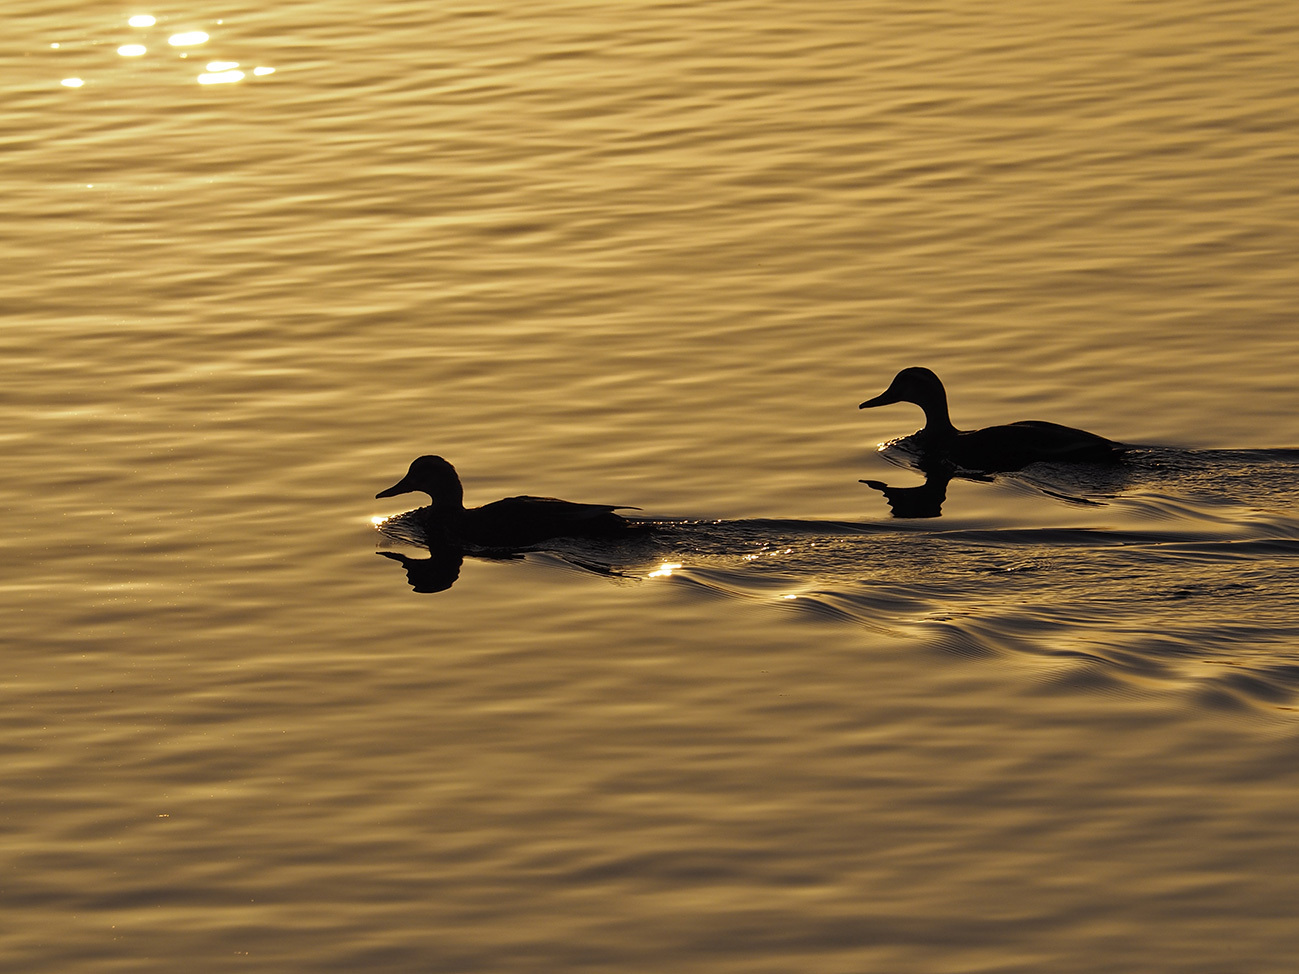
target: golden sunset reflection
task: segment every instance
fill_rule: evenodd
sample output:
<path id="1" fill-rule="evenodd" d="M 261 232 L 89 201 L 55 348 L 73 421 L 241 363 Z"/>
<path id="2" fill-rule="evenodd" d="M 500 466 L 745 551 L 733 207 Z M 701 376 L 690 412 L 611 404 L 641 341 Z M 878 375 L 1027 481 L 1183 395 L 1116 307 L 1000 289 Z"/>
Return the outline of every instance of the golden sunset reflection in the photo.
<path id="1" fill-rule="evenodd" d="M 241 70 L 239 61 L 222 59 L 208 62 L 205 70 L 191 74 L 184 80 L 206 86 L 237 83 L 248 77 L 249 71 Z M 169 32 L 167 36 L 168 48 L 177 49 L 176 57 L 183 61 L 189 58 L 191 49 L 207 44 L 213 38 L 207 31 L 196 29 Z M 129 59 L 147 59 L 152 62 L 157 57 L 158 51 L 151 52 L 148 43 L 132 42 L 118 45 L 113 49 L 118 57 Z M 158 20 L 153 14 L 133 14 L 125 21 L 129 27 L 144 31 L 157 26 Z M 66 88 L 79 88 L 86 85 L 86 80 L 78 75 L 59 79 L 59 84 Z M 276 68 L 262 65 L 251 69 L 252 76 L 263 77 L 276 73 Z M 54 41 L 47 46 L 52 51 L 64 51 L 67 47 L 66 42 Z M 91 79 L 102 86 L 116 79 L 109 77 Z M 149 32 L 143 38 L 156 37 L 160 39 L 162 35 Z M 92 41 L 89 46 L 93 49 L 99 47 L 99 42 Z M 216 20 L 214 24 L 221 25 L 224 21 Z"/>
<path id="2" fill-rule="evenodd" d="M 346 969 L 790 971 L 1287 971 L 1299 939 L 1299 398 L 1299 166 L 1298 3 L 1040 3 L 434 2 L 172 3 L 8 2 L 3 194 L 5 479 L 3 864 L 0 970 L 161 973 L 198 957 L 291 974 Z M 941 375 L 956 434 L 1012 423 L 1052 444 L 1077 427 L 1127 445 L 1113 460 L 1045 460 L 986 474 L 955 463 L 951 436 L 910 399 L 859 410 L 914 365 Z M 456 462 L 462 491 L 389 493 L 409 460 L 438 453 Z"/>
<path id="3" fill-rule="evenodd" d="M 197 80 L 200 85 L 210 85 L 234 83 L 242 80 L 245 76 L 244 72 L 236 70 L 228 70 L 219 72 L 207 72 L 199 74 Z"/>

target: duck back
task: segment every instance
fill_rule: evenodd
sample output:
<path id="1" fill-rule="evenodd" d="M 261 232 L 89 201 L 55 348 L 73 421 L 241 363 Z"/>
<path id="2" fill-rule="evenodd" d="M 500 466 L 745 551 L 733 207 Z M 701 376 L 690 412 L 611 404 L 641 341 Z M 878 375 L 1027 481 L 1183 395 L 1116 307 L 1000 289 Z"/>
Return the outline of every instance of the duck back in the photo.
<path id="1" fill-rule="evenodd" d="M 625 533 L 629 526 L 624 518 L 615 513 L 620 506 L 578 503 L 547 497 L 515 496 L 466 510 L 448 530 L 454 539 L 465 543 L 489 547 L 506 547 L 528 545 L 559 537 L 608 537 Z"/>
<path id="2" fill-rule="evenodd" d="M 960 468 L 990 472 L 1013 471 L 1036 462 L 1096 462 L 1116 459 L 1120 452 L 1119 446 L 1110 440 L 1083 430 L 1043 421 L 1023 421 L 956 433 L 947 450 L 948 458 Z"/>

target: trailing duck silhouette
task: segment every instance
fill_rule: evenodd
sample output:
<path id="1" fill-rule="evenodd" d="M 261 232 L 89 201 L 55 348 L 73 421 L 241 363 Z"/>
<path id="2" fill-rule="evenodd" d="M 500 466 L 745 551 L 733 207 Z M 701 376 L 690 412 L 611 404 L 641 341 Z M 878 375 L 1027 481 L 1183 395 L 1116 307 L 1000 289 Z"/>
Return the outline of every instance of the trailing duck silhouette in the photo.
<path id="1" fill-rule="evenodd" d="M 414 491 L 428 493 L 432 503 L 420 511 L 423 527 L 431 544 L 501 548 L 521 547 L 560 537 L 610 537 L 626 533 L 633 525 L 614 512 L 621 509 L 639 510 L 623 505 L 580 504 L 552 498 L 528 496 L 509 497 L 479 507 L 466 509 L 463 502 L 463 486 L 453 466 L 440 456 L 426 455 L 413 461 L 404 477 L 394 485 L 376 494 L 376 499 Z"/>
<path id="2" fill-rule="evenodd" d="M 1116 460 L 1123 452 L 1123 445 L 1086 431 L 1044 421 L 1025 421 L 964 431 L 956 428 L 950 420 L 945 389 L 937 375 L 926 367 L 912 367 L 901 370 L 883 393 L 860 404 L 859 408 L 870 408 L 901 402 L 915 403 L 923 410 L 926 422 L 921 430 L 898 441 L 919 452 L 922 467 L 934 468 L 945 467 L 971 471 L 994 472 L 1014 471 L 1035 462 L 1099 462 Z"/>

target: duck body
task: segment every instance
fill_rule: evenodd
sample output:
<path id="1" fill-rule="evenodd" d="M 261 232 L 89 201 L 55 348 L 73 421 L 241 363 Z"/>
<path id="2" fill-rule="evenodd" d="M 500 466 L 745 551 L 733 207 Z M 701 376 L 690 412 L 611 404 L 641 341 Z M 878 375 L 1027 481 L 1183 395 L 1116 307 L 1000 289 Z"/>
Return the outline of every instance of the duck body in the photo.
<path id="1" fill-rule="evenodd" d="M 574 503 L 549 497 L 515 496 L 467 510 L 463 504 L 463 487 L 453 466 L 439 456 L 422 456 L 412 462 L 406 475 L 396 484 L 376 494 L 377 499 L 413 491 L 426 492 L 432 503 L 422 510 L 425 530 L 431 541 L 448 545 L 499 548 L 521 547 L 560 537 L 610 537 L 624 533 L 632 526 L 615 512 L 627 506 Z"/>
<path id="2" fill-rule="evenodd" d="M 533 544 L 558 537 L 605 537 L 623 533 L 629 526 L 627 521 L 616 513 L 618 506 L 578 503 L 553 498 L 522 495 L 503 499 L 479 507 L 464 510 L 458 518 L 450 521 L 447 526 L 452 539 L 490 547 L 504 547 Z"/>
<path id="3" fill-rule="evenodd" d="M 900 371 L 885 392 L 861 404 L 859 408 L 871 408 L 898 402 L 909 402 L 921 406 L 926 418 L 925 428 L 898 441 L 919 454 L 922 467 L 947 466 L 969 471 L 998 472 L 1014 471 L 1036 462 L 1102 462 L 1116 460 L 1123 453 L 1121 444 L 1083 430 L 1043 421 L 1025 421 L 964 431 L 956 428 L 950 420 L 945 389 L 936 374 L 927 368 L 913 367 Z"/>

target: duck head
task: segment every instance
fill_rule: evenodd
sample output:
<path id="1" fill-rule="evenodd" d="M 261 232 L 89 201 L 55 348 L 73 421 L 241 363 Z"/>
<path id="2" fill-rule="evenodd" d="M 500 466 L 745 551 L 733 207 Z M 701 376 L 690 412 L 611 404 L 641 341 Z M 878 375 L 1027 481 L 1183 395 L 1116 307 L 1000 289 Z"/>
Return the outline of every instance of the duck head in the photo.
<path id="1" fill-rule="evenodd" d="M 925 367 L 909 367 L 898 372 L 887 389 L 879 395 L 860 404 L 859 408 L 869 408 L 901 402 L 910 402 L 923 407 L 936 398 L 945 398 L 945 391 L 941 381 L 935 373 Z"/>
<path id="2" fill-rule="evenodd" d="M 945 390 L 940 379 L 933 371 L 923 367 L 908 367 L 897 373 L 887 389 L 879 395 L 860 404 L 859 409 L 870 408 L 901 402 L 909 402 L 921 407 L 926 417 L 926 428 L 932 432 L 943 431 L 951 428 Z"/>
<path id="3" fill-rule="evenodd" d="M 454 467 L 440 456 L 427 455 L 416 458 L 411 464 L 405 476 L 394 485 L 376 494 L 376 499 L 389 497 L 408 492 L 417 491 L 426 493 L 430 496 L 433 506 L 459 508 L 463 506 L 463 488 Z"/>

